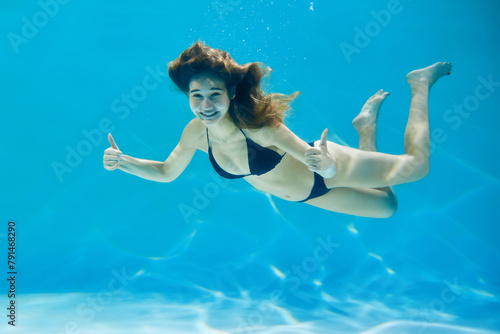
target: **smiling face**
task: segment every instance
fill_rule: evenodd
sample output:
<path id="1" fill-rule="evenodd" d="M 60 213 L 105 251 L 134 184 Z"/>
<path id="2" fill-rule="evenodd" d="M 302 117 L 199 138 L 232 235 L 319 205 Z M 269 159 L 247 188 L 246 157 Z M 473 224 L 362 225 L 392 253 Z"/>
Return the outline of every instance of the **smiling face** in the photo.
<path id="1" fill-rule="evenodd" d="M 218 123 L 226 115 L 230 105 L 230 99 L 224 81 L 214 74 L 210 73 L 205 73 L 194 76 L 189 83 L 189 92 L 188 92 L 190 107 L 194 114 L 207 126 L 212 126 Z"/>

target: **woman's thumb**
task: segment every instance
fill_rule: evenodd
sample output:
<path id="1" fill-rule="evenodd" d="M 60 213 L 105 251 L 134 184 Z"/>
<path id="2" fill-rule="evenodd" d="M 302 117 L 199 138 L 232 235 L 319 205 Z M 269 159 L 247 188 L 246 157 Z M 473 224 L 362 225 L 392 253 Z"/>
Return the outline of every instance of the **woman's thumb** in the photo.
<path id="1" fill-rule="evenodd" d="M 108 139 L 110 144 L 113 149 L 119 150 L 119 149 L 114 140 L 110 132 L 108 135 Z"/>
<path id="2" fill-rule="evenodd" d="M 323 132 L 321 136 L 321 138 L 319 146 L 322 147 L 326 147 L 327 141 L 327 137 L 328 131 L 327 127 Z"/>

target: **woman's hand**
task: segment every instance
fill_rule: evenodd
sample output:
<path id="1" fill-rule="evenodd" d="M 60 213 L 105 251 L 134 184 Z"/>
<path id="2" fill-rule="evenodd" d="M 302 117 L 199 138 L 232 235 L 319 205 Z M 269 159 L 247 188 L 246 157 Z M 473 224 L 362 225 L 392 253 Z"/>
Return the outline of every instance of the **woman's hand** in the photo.
<path id="1" fill-rule="evenodd" d="M 108 170 L 114 170 L 118 168 L 119 167 L 122 160 L 122 153 L 119 149 L 114 140 L 110 132 L 108 135 L 108 139 L 111 146 L 111 147 L 105 150 L 104 159 L 103 157 L 104 168 Z"/>
<path id="2" fill-rule="evenodd" d="M 325 178 L 332 178 L 336 173 L 337 162 L 334 156 L 328 152 L 327 143 L 327 137 L 328 129 L 325 129 L 322 134 L 320 142 L 318 147 L 310 147 L 306 149 L 305 153 L 305 157 L 306 163 L 310 171 L 316 172 Z"/>

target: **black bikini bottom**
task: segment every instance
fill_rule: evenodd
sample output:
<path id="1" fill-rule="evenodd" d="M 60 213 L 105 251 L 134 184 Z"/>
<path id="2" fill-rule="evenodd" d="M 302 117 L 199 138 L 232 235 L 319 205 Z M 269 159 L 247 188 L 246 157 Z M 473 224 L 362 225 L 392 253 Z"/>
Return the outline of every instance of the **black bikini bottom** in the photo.
<path id="1" fill-rule="evenodd" d="M 329 192 L 331 190 L 330 189 L 326 187 L 326 185 L 322 176 L 315 172 L 314 173 L 314 184 L 312 188 L 311 192 L 307 198 L 303 200 L 299 201 L 300 202 L 304 202 L 311 199 L 319 197 Z M 314 147 L 314 142 L 313 142 L 308 144 L 312 147 Z"/>

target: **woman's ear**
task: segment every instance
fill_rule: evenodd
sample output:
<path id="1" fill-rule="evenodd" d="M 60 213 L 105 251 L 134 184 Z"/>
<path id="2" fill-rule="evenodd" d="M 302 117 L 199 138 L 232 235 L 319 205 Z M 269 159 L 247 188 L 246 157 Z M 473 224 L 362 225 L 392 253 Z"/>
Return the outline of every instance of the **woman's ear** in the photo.
<path id="1" fill-rule="evenodd" d="M 235 95 L 236 87 L 232 87 L 228 92 L 228 96 L 230 100 L 234 99 Z"/>

